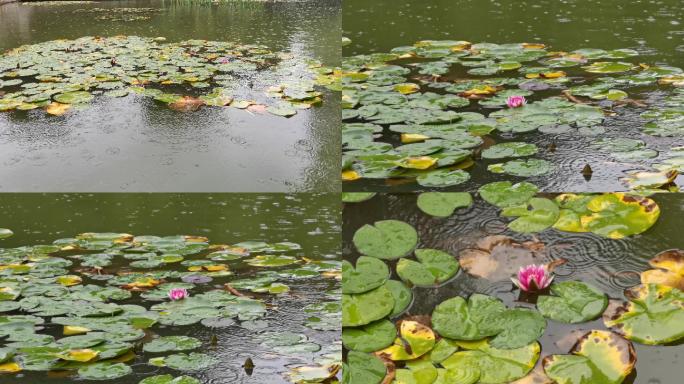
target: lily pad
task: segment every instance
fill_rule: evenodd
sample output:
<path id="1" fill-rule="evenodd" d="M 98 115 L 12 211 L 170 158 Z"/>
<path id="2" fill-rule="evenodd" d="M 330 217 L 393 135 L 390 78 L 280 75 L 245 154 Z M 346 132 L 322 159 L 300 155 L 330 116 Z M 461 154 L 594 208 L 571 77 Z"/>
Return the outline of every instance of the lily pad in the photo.
<path id="1" fill-rule="evenodd" d="M 399 334 L 392 345 L 376 353 L 380 356 L 394 361 L 409 360 L 415 359 L 429 352 L 434 347 L 436 340 L 435 334 L 430 328 L 423 324 L 415 321 L 407 320 L 402 320 L 399 326 Z"/>
<path id="2" fill-rule="evenodd" d="M 397 330 L 392 322 L 385 320 L 380 320 L 361 327 L 353 328 L 344 328 L 342 332 L 342 341 L 345 347 L 351 350 L 363 352 L 375 352 L 391 345 L 397 336 Z"/>
<path id="3" fill-rule="evenodd" d="M 634 287 L 625 291 L 625 295 L 629 301 L 619 304 L 611 302 L 603 317 L 605 325 L 626 338 L 640 343 L 653 345 L 671 343 L 684 339 L 684 312 L 680 306 L 684 300 L 684 293 L 676 288 L 654 284 L 647 284 Z"/>
<path id="4" fill-rule="evenodd" d="M 459 269 L 459 265 L 455 257 L 439 250 L 431 249 L 416 249 L 415 253 L 417 261 L 403 258 L 398 261 L 396 268 L 397 273 L 402 280 L 416 286 L 433 286 L 445 282 L 455 275 Z"/>
<path id="5" fill-rule="evenodd" d="M 121 363 L 98 362 L 96 363 L 84 366 L 78 370 L 79 377 L 88 380 L 111 380 L 120 378 L 132 373 L 132 369 L 128 365 Z"/>
<path id="6" fill-rule="evenodd" d="M 360 294 L 342 294 L 342 325 L 345 327 L 349 326 L 351 327 L 362 326 L 383 318 L 390 314 L 394 308 L 394 299 L 392 294 L 386 287 L 382 286 L 373 290 Z"/>
<path id="7" fill-rule="evenodd" d="M 535 342 L 520 348 L 512 349 L 498 349 L 493 347 L 485 340 L 480 341 L 460 341 L 456 343 L 464 350 L 455 353 L 440 364 L 450 371 L 459 371 L 472 382 L 472 377 L 477 377 L 480 383 L 497 384 L 510 383 L 527 375 L 534 367 L 539 357 L 541 346 Z"/>
<path id="8" fill-rule="evenodd" d="M 343 382 L 347 384 L 379 384 L 385 376 L 387 369 L 381 360 L 375 356 L 365 353 L 353 351 L 350 351 L 347 356 L 347 362 L 343 367 Z"/>
<path id="9" fill-rule="evenodd" d="M 641 284 L 657 284 L 671 287 L 679 289 L 680 291 L 684 290 L 684 251 L 676 249 L 671 249 L 658 254 L 648 262 L 654 269 L 647 270 L 641 273 Z"/>
<path id="10" fill-rule="evenodd" d="M 373 257 L 361 256 L 356 263 L 356 268 L 346 260 L 342 262 L 342 292 L 346 294 L 350 294 L 367 292 L 384 284 L 389 277 L 390 273 L 386 264 L 381 260 Z"/>
<path id="11" fill-rule="evenodd" d="M 462 184 L 470 179 L 470 174 L 460 169 L 449 170 L 447 169 L 439 169 L 437 170 L 430 171 L 417 177 L 416 180 L 419 185 L 427 187 L 444 187 Z"/>
<path id="12" fill-rule="evenodd" d="M 426 192 L 420 194 L 417 200 L 417 204 L 420 209 L 427 214 L 437 217 L 448 217 L 452 215 L 455 210 L 459 208 L 468 207 L 472 205 L 472 198 L 470 194 L 466 192 Z"/>
<path id="13" fill-rule="evenodd" d="M 382 259 L 395 259 L 403 257 L 410 253 L 415 247 L 418 241 L 418 235 L 415 229 L 410 225 L 404 222 L 395 220 L 385 220 L 376 222 L 372 225 L 365 225 L 356 231 L 353 238 L 354 244 L 359 252 L 365 255 Z"/>
<path id="14" fill-rule="evenodd" d="M 553 201 L 545 198 L 531 198 L 526 205 L 518 206 L 512 206 L 504 208 L 501 215 L 505 217 L 519 217 L 508 224 L 509 228 L 517 232 L 526 233 L 539 232 L 554 225 L 558 219 L 559 215 L 559 208 Z"/>
<path id="15" fill-rule="evenodd" d="M 0 228 L 0 239 L 4 239 L 13 236 L 14 233 L 10 230 L 5 228 Z"/>
<path id="16" fill-rule="evenodd" d="M 533 184 L 525 182 L 522 182 L 514 184 L 508 181 L 504 181 L 500 182 L 495 182 L 483 185 L 478 191 L 483 200 L 498 207 L 502 208 L 524 204 L 528 202 L 530 198 L 534 197 L 538 191 L 538 188 Z"/>
<path id="17" fill-rule="evenodd" d="M 186 336 L 164 336 L 153 340 L 142 347 L 145 352 L 159 353 L 157 352 L 180 351 L 190 350 L 199 348 L 202 344 L 198 339 Z"/>
<path id="18" fill-rule="evenodd" d="M 598 318 L 604 311 L 608 304 L 608 299 L 606 295 L 591 285 L 578 281 L 566 281 L 552 284 L 550 289 L 553 296 L 549 296 L 543 295 L 538 297 L 537 307 L 544 317 L 557 321 L 565 323 L 579 323 L 589 321 Z"/>
<path id="19" fill-rule="evenodd" d="M 140 381 L 138 384 L 200 384 L 199 380 L 189 376 L 182 376 L 174 377 L 168 373 L 163 375 L 157 375 L 146 378 Z"/>
<path id="20" fill-rule="evenodd" d="M 621 384 L 633 370 L 636 360 L 636 354 L 632 345 L 628 341 L 613 333 L 599 330 L 593 330 L 582 336 L 572 349 L 569 355 L 551 355 L 543 359 L 544 372 L 552 379 L 561 384 Z"/>
<path id="21" fill-rule="evenodd" d="M 513 160 L 503 163 L 492 164 L 488 166 L 488 170 L 494 173 L 504 173 L 515 176 L 524 177 L 540 176 L 549 173 L 553 167 L 548 161 L 540 159 L 528 159 L 526 160 Z"/>
<path id="22" fill-rule="evenodd" d="M 521 142 L 507 142 L 505 143 L 496 144 L 484 150 L 481 155 L 484 159 L 496 159 L 516 157 L 520 157 L 531 156 L 537 153 L 537 147 L 533 144 Z"/>

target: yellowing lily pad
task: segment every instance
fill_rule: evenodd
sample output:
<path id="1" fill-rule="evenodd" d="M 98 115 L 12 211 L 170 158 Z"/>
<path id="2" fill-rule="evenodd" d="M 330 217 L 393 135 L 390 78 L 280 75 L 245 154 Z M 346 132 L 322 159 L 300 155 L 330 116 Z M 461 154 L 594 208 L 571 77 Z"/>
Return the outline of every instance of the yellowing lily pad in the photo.
<path id="1" fill-rule="evenodd" d="M 672 249 L 660 253 L 648 262 L 654 269 L 647 270 L 641 273 L 641 280 L 642 284 L 657 284 L 672 287 L 684 292 L 684 251 L 676 249 Z"/>
<path id="2" fill-rule="evenodd" d="M 384 349 L 377 352 L 378 355 L 393 361 L 406 360 L 411 360 L 419 357 L 430 351 L 435 346 L 435 334 L 428 326 L 415 321 L 403 320 L 399 327 L 399 334 L 392 345 Z"/>

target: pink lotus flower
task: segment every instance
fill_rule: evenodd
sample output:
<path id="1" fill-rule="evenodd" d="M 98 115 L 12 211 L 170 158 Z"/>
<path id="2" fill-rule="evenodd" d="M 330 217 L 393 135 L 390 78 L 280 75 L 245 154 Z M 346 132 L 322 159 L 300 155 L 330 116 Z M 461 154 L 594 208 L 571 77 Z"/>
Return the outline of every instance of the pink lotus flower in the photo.
<path id="1" fill-rule="evenodd" d="M 514 284 L 523 291 L 528 292 L 532 292 L 542 290 L 548 287 L 553 280 L 554 276 L 552 272 L 551 273 L 546 265 L 538 265 L 532 264 L 527 266 L 521 267 L 517 274 L 517 278 L 511 278 Z"/>
<path id="2" fill-rule="evenodd" d="M 524 96 L 511 96 L 507 99 L 506 103 L 509 108 L 518 108 L 524 106 L 527 102 Z"/>
<path id="3" fill-rule="evenodd" d="M 218 59 L 219 63 L 224 64 L 228 63 L 230 62 L 230 58 L 228 57 L 222 57 Z"/>
<path id="4" fill-rule="evenodd" d="M 169 299 L 173 301 L 175 301 L 187 298 L 189 295 L 187 289 L 183 288 L 174 288 L 169 290 L 168 295 Z"/>

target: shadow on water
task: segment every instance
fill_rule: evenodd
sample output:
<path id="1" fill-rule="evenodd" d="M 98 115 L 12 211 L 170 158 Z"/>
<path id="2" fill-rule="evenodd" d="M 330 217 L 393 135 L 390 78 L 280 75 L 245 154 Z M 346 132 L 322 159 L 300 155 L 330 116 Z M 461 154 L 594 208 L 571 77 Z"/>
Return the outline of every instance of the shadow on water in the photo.
<path id="1" fill-rule="evenodd" d="M 2 113 L 0 119 L 0 191 L 20 192 L 31 191 L 142 191 L 196 192 L 217 191 L 336 191 L 339 163 L 339 93 L 323 89 L 324 103 L 289 119 L 270 115 L 256 115 L 232 108 L 204 108 L 195 113 L 182 114 L 157 103 L 130 97 L 97 101 L 88 108 L 61 117 L 47 116 L 41 111 Z M 340 56 L 340 30 L 341 20 L 339 0 L 257 3 L 242 2 L 223 4 L 195 2 L 152 0 L 148 1 L 113 1 L 55 5 L 15 3 L 0 7 L 0 51 L 59 38 L 74 39 L 86 36 L 135 35 L 149 37 L 163 36 L 170 42 L 198 39 L 238 42 L 244 44 L 263 44 L 274 50 L 290 51 L 298 58 L 314 58 L 329 66 L 339 65 Z M 116 15 L 121 8 L 150 8 L 153 12 L 143 13 L 149 20 L 95 19 L 101 15 Z M 101 8 L 102 12 L 82 12 Z"/>
<path id="2" fill-rule="evenodd" d="M 453 255 L 458 255 L 462 250 L 473 247 L 477 240 L 490 235 L 507 235 L 520 242 L 537 239 L 546 245 L 546 262 L 564 258 L 569 261 L 556 270 L 557 281 L 580 280 L 591 284 L 603 291 L 611 298 L 624 299 L 623 290 L 639 283 L 639 273 L 649 268 L 648 261 L 659 252 L 675 248 L 684 249 L 684 242 L 679 229 L 684 223 L 684 199 L 677 195 L 659 195 L 652 198 L 659 204 L 662 213 L 657 223 L 645 233 L 622 240 L 611 240 L 584 233 L 570 234 L 551 229 L 534 235 L 519 234 L 508 230 L 504 219 L 500 218 L 496 208 L 477 198 L 471 207 L 459 209 L 450 217 L 443 219 L 430 216 L 417 209 L 415 194 L 380 194 L 366 202 L 343 205 L 343 259 L 352 261 L 359 256 L 352 242 L 353 233 L 363 225 L 380 220 L 393 219 L 405 221 L 418 230 L 419 240 L 418 247 L 444 250 Z M 413 288 L 414 300 L 406 312 L 411 315 L 430 314 L 438 303 L 455 296 L 468 296 L 473 293 L 482 293 L 498 297 L 510 306 L 531 306 L 518 300 L 517 292 L 510 280 L 490 281 L 486 279 L 473 277 L 461 270 L 454 278 L 437 288 Z M 679 363 L 684 352 L 684 345 L 664 346 L 650 346 L 634 343 L 637 354 L 636 376 L 633 383 L 675 383 L 684 372 Z M 576 340 L 572 335 L 593 329 L 605 329 L 601 319 L 572 326 L 549 320 L 545 333 L 540 340 L 542 347 L 541 357 L 551 354 L 568 352 Z"/>
<path id="3" fill-rule="evenodd" d="M 582 48 L 616 49 L 629 47 L 639 52 L 638 63 L 684 67 L 684 8 L 679 0 L 640 0 L 617 3 L 609 0 L 519 1 L 436 0 L 428 2 L 418 0 L 378 1 L 348 0 L 343 3 L 343 35 L 352 41 L 343 48 L 343 57 L 379 52 L 389 52 L 392 48 L 409 45 L 420 40 L 466 40 L 472 42 L 507 43 L 538 42 L 546 44 L 553 51 L 571 51 Z M 617 162 L 607 154 L 588 147 L 598 138 L 573 134 L 543 134 L 539 132 L 516 134 L 494 132 L 490 136 L 495 142 L 522 141 L 533 143 L 540 148 L 538 157 L 552 162 L 556 168 L 547 175 L 527 179 L 547 191 L 614 191 L 628 188 L 617 179 L 625 176 L 625 171 L 644 170 L 653 162 L 659 162 L 661 158 L 640 162 Z M 642 134 L 639 128 L 647 121 L 639 116 L 643 109 L 628 107 L 619 109 L 621 115 L 605 120 L 606 136 L 643 139 L 648 147 L 664 154 L 672 147 L 684 145 L 681 137 L 656 137 Z M 342 184 L 345 191 L 372 191 L 405 192 L 430 189 L 417 185 L 414 181 L 362 179 Z M 486 165 L 497 162 L 477 160 L 468 171 L 472 176 L 469 181 L 443 190 L 473 191 L 490 181 L 521 179 L 511 176 L 491 174 Z M 661 104 L 665 93 L 648 88 L 648 93 L 641 92 L 632 96 L 653 105 Z M 580 172 L 587 163 L 595 172 L 589 181 Z M 397 134 L 385 134 L 381 141 L 398 144 Z M 470 111 L 477 111 L 486 115 L 493 110 L 473 107 Z M 449 76 L 472 77 L 455 71 Z M 444 93 L 437 89 L 427 88 L 430 92 Z"/>
<path id="4" fill-rule="evenodd" d="M 273 242 L 287 241 L 301 244 L 301 249 L 286 254 L 320 260 L 333 260 L 339 257 L 340 231 L 340 204 L 338 195 L 232 194 L 4 194 L 0 199 L 0 214 L 2 226 L 12 229 L 16 235 L 0 241 L 0 248 L 11 248 L 25 245 L 48 244 L 57 239 L 71 237 L 79 233 L 108 231 L 165 236 L 184 234 L 208 237 L 212 244 L 228 244 L 251 240 Z M 187 326 L 166 326 L 158 324 L 151 328 L 152 332 L 161 335 L 183 335 L 195 337 L 203 342 L 203 352 L 219 359 L 218 364 L 200 372 L 182 373 L 198 378 L 204 384 L 245 383 L 286 383 L 285 373 L 293 366 L 309 365 L 339 338 L 339 331 L 324 331 L 314 330 L 303 325 L 310 315 L 302 310 L 306 305 L 337 300 L 330 292 L 340 287 L 334 279 L 316 277 L 307 279 L 286 279 L 291 291 L 283 295 L 249 294 L 261 299 L 271 308 L 262 319 L 268 323 L 266 330 L 250 330 L 237 325 L 213 329 L 198 324 Z M 304 333 L 313 342 L 320 344 L 325 350 L 313 353 L 281 354 L 261 345 L 257 335 L 264 331 Z M 183 374 L 167 368 L 159 368 L 146 364 L 149 358 L 163 355 L 139 352 L 132 364 L 134 374 L 110 382 L 133 384 L 148 376 L 169 373 L 176 376 Z M 73 383 L 75 379 L 64 372 L 24 372 L 11 376 L 2 374 L 1 383 L 44 382 L 58 384 Z M 214 289 L 227 281 L 254 276 L 258 268 L 245 266 L 234 269 L 231 277 L 215 278 L 204 290 Z M 61 337 L 62 326 L 47 322 L 43 333 Z M 132 298 L 117 303 L 122 304 L 152 305 L 134 293 Z M 118 263 L 106 268 L 111 272 L 124 271 L 130 267 L 119 258 Z M 246 374 L 242 366 L 248 357 L 254 361 L 255 367 L 251 376 Z M 96 280 L 88 279 L 87 284 L 103 284 Z M 193 288 L 193 295 L 201 292 L 203 288 Z M 202 253 L 187 258 L 202 258 Z M 217 343 L 210 342 L 215 335 Z"/>

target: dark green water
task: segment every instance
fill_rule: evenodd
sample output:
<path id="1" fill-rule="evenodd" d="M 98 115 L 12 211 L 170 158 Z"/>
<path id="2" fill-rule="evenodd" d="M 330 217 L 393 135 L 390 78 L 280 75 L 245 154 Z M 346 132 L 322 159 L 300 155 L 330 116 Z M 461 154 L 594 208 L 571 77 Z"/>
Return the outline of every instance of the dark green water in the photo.
<path id="1" fill-rule="evenodd" d="M 618 49 L 631 47 L 640 53 L 635 62 L 684 67 L 684 8 L 680 0 L 639 0 L 626 2 L 610 0 L 533 0 L 529 1 L 449 0 L 379 0 L 375 1 L 347 0 L 343 4 L 343 35 L 351 39 L 351 43 L 343 48 L 343 57 L 378 52 L 387 52 L 396 47 L 410 45 L 419 40 L 464 40 L 472 42 L 507 43 L 538 42 L 546 44 L 551 51 L 571 51 L 582 48 Z M 628 171 L 648 169 L 648 162 L 617 162 L 589 147 L 596 138 L 573 135 L 542 134 L 538 132 L 512 135 L 494 133 L 489 136 L 496 142 L 518 140 L 536 144 L 540 149 L 555 145 L 555 151 L 540 150 L 539 157 L 551 162 L 555 167 L 549 174 L 528 179 L 546 191 L 614 191 L 627 189 L 626 185 L 618 181 Z M 649 148 L 665 153 L 672 147 L 684 145 L 682 137 L 666 138 L 649 136 L 641 133 L 639 128 L 646 122 L 638 116 L 643 111 L 636 108 L 625 108 L 618 117 L 606 122 L 606 136 L 634 138 L 644 140 Z M 413 183 L 387 183 L 383 180 L 363 179 L 342 184 L 345 191 L 373 191 L 404 192 L 429 189 Z M 493 174 L 487 171 L 487 162 L 478 159 L 470 170 L 471 180 L 447 189 L 452 190 L 473 191 L 490 181 L 521 178 Z M 662 87 L 656 91 L 640 92 L 631 96 L 657 106 L 668 87 Z M 580 172 L 587 163 L 594 169 L 593 177 L 586 181 Z M 393 142 L 386 134 L 382 142 Z M 489 111 L 477 110 L 487 115 Z M 681 186 L 682 178 L 676 182 Z"/>
<path id="2" fill-rule="evenodd" d="M 186 234 L 208 237 L 212 244 L 229 243 L 250 240 L 273 242 L 288 241 L 300 244 L 303 249 L 287 253 L 293 256 L 323 260 L 339 258 L 340 230 L 340 204 L 338 194 L 296 194 L 76 194 L 1 194 L 0 199 L 0 227 L 12 229 L 16 235 L 0 241 L 0 248 L 10 248 L 24 245 L 49 244 L 54 240 L 89 231 L 117 231 L 139 235 L 145 234 L 167 236 Z M 206 347 L 214 334 L 218 337 L 218 345 L 201 351 L 219 359 L 219 364 L 200 372 L 186 373 L 199 379 L 203 384 L 246 383 L 288 383 L 284 374 L 292 366 L 312 364 L 312 360 L 324 352 L 289 355 L 277 354 L 259 345 L 258 334 L 264 331 L 293 332 L 306 334 L 312 342 L 329 347 L 339 338 L 339 331 L 316 331 L 303 325 L 309 314 L 301 311 L 306 305 L 335 300 L 329 293 L 339 284 L 335 279 L 318 278 L 289 280 L 290 292 L 279 296 L 265 295 L 261 298 L 274 308 L 263 319 L 269 323 L 268 329 L 251 331 L 237 325 L 215 330 L 199 325 L 183 326 L 153 326 L 152 331 L 161 335 L 184 335 L 199 338 Z M 134 374 L 104 382 L 135 384 L 143 378 L 156 374 L 181 375 L 178 371 L 148 366 L 146 360 L 157 355 L 140 353 L 131 363 Z M 47 375 L 43 372 L 22 372 L 14 376 L 2 375 L 0 383 L 73 383 L 75 379 L 61 373 Z M 243 371 L 242 365 L 249 356 L 257 366 L 250 377 Z M 228 279 L 254 276 L 256 269 L 239 269 Z M 61 337 L 61 326 L 47 323 L 45 333 Z M 145 305 L 135 294 L 126 303 Z M 223 282 L 225 278 L 216 280 L 209 287 Z"/>
<path id="3" fill-rule="evenodd" d="M 546 245 L 548 261 L 564 258 L 569 261 L 555 272 L 557 281 L 579 280 L 589 283 L 605 292 L 610 298 L 623 299 L 623 290 L 639 283 L 639 272 L 649 269 L 648 260 L 661 251 L 675 248 L 684 249 L 684 242 L 680 229 L 684 224 L 684 197 L 677 195 L 662 195 L 654 197 L 662 212 L 658 222 L 645 233 L 622 240 L 609 240 L 590 234 L 577 233 L 571 234 L 549 229 L 533 236 L 518 234 L 508 230 L 494 207 L 477 198 L 471 207 L 457 210 L 455 214 L 445 219 L 436 218 L 425 214 L 417 208 L 415 194 L 389 194 L 377 196 L 363 203 L 345 204 L 343 211 L 343 258 L 354 261 L 359 255 L 352 242 L 353 233 L 363 225 L 386 219 L 402 220 L 415 227 L 419 235 L 418 248 L 440 249 L 457 256 L 462 250 L 472 247 L 477 240 L 489 235 L 507 235 L 520 242 L 536 238 Z M 528 304 L 519 302 L 510 280 L 493 281 L 472 277 L 461 270 L 453 279 L 438 288 L 413 288 L 414 300 L 406 313 L 412 315 L 430 314 L 436 305 L 447 299 L 458 295 L 466 297 L 473 293 L 482 293 L 501 298 L 508 306 L 524 306 Z M 636 372 L 625 383 L 648 384 L 677 384 L 684 371 L 680 363 L 684 350 L 684 344 L 672 346 L 648 346 L 634 343 L 637 354 Z M 597 320 L 572 326 L 548 320 L 545 333 L 540 340 L 542 347 L 541 357 L 551 354 L 566 354 L 574 343 L 574 337 L 564 338 L 572 332 L 605 329 L 602 320 Z"/>
<path id="4" fill-rule="evenodd" d="M 116 191 L 143 192 L 216 192 L 336 191 L 339 165 L 339 93 L 325 90 L 324 104 L 288 119 L 267 114 L 255 115 L 232 108 L 204 108 L 197 112 L 182 114 L 151 102 L 140 102 L 131 97 L 115 100 L 97 101 L 87 109 L 58 118 L 47 116 L 42 112 L 0 114 L 0 191 L 21 192 L 107 192 Z M 85 36 L 135 35 L 149 37 L 165 36 L 169 42 L 200 39 L 264 44 L 274 50 L 291 50 L 297 57 L 318 59 L 325 65 L 338 65 L 340 58 L 340 0 L 261 3 L 240 2 L 216 5 L 205 2 L 153 1 L 109 1 L 86 4 L 10 4 L 0 7 L 0 51 L 20 46 L 62 38 L 73 39 Z M 95 14 L 77 10 L 107 7 L 114 16 L 117 8 L 154 8 L 150 19 L 137 21 L 95 20 Z"/>

